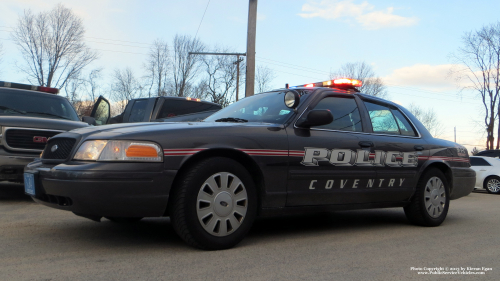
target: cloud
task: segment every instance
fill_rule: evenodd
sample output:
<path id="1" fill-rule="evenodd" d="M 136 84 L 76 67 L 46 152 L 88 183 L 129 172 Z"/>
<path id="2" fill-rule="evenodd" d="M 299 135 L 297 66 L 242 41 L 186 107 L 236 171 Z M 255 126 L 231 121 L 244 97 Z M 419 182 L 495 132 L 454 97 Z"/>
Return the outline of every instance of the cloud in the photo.
<path id="1" fill-rule="evenodd" d="M 456 89 L 456 85 L 453 79 L 449 76 L 450 70 L 457 66 L 452 64 L 437 65 L 419 64 L 415 64 L 415 65 L 394 70 L 391 74 L 382 78 L 384 82 L 389 86 L 412 86 L 422 88 L 430 88 L 443 90 L 448 89 Z"/>
<path id="2" fill-rule="evenodd" d="M 418 18 L 414 17 L 405 17 L 393 14 L 394 10 L 394 7 L 389 7 L 385 10 L 375 10 L 374 6 L 365 1 L 360 4 L 354 4 L 352 0 L 345 0 L 341 1 L 337 0 L 324 0 L 320 2 L 309 0 L 309 3 L 303 4 L 302 9 L 303 12 L 298 15 L 304 18 L 313 18 L 317 17 L 329 20 L 342 20 L 340 19 L 350 20 L 354 19 L 358 23 L 362 25 L 364 29 L 372 30 L 391 27 L 408 26 L 414 25 L 418 22 Z"/>

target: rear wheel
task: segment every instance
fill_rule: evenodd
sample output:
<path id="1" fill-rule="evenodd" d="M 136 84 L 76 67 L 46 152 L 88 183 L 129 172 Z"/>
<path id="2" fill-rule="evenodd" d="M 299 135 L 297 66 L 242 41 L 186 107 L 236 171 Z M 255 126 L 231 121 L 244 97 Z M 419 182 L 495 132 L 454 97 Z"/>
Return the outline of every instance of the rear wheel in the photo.
<path id="1" fill-rule="evenodd" d="M 449 206 L 449 188 L 448 183 L 443 173 L 437 169 L 430 169 L 423 174 L 418 183 L 416 192 L 410 204 L 404 208 L 405 214 L 410 221 L 415 224 L 425 226 L 439 226 L 446 218 Z"/>
<path id="2" fill-rule="evenodd" d="M 240 163 L 228 158 L 217 157 L 203 160 L 190 168 L 181 178 L 173 191 L 170 207 L 171 221 L 176 232 L 185 242 L 194 247 L 210 250 L 217 250 L 230 248 L 240 242 L 251 228 L 257 212 L 257 198 L 256 189 L 249 173 Z"/>
<path id="3" fill-rule="evenodd" d="M 483 186 L 486 191 L 491 194 L 500 194 L 500 178 L 496 176 L 491 176 L 485 179 Z"/>

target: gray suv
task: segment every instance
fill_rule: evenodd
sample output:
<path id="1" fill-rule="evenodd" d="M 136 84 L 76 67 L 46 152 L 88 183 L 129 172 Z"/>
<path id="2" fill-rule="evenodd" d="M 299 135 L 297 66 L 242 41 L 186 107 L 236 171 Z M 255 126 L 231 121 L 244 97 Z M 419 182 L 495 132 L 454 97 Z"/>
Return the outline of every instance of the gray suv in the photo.
<path id="1" fill-rule="evenodd" d="M 53 88 L 41 87 L 0 81 L 0 181 L 23 182 L 23 170 L 25 166 L 39 156 L 45 147 L 48 139 L 60 133 L 77 128 L 89 126 L 88 124 L 80 121 L 76 111 L 67 99 L 57 95 L 58 90 Z"/>

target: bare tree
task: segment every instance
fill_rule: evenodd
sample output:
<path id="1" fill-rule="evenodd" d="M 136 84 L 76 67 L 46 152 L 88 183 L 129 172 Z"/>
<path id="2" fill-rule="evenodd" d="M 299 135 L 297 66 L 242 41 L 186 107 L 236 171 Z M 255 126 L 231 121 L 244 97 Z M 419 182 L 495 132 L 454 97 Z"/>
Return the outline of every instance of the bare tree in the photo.
<path id="1" fill-rule="evenodd" d="M 88 75 L 84 82 L 86 87 L 86 90 L 87 94 L 91 101 L 96 101 L 96 100 L 100 94 L 101 85 L 100 81 L 102 78 L 102 68 L 96 68 L 98 69 L 93 69 Z"/>
<path id="2" fill-rule="evenodd" d="M 149 87 L 148 94 L 150 98 L 152 94 L 153 95 L 158 96 L 163 96 L 167 94 L 167 87 L 169 68 L 169 62 L 170 56 L 167 42 L 157 38 L 154 42 L 149 52 L 147 61 L 145 65 Z"/>
<path id="3" fill-rule="evenodd" d="M 115 69 L 113 76 L 113 80 L 111 88 L 112 96 L 115 101 L 119 103 L 119 106 L 122 112 L 125 108 L 129 100 L 140 97 L 142 94 L 142 88 L 136 77 L 135 77 L 133 72 L 129 67 L 123 70 Z"/>
<path id="4" fill-rule="evenodd" d="M 358 62 L 354 63 L 348 63 L 341 65 L 340 69 L 335 72 L 330 74 L 331 79 L 340 78 L 348 78 L 357 79 L 362 81 L 362 85 L 359 89 L 362 93 L 383 98 L 388 98 L 387 90 L 381 78 L 376 76 L 374 70 L 370 65 L 365 62 Z"/>
<path id="5" fill-rule="evenodd" d="M 20 70 L 26 74 L 30 83 L 49 87 L 64 88 L 65 84 L 71 79 L 78 76 L 81 70 L 97 58 L 97 54 L 89 49 L 84 42 L 84 38 L 85 30 L 83 26 L 81 18 L 77 17 L 72 11 L 59 3 L 55 8 L 50 11 L 35 15 L 29 10 L 25 10 L 24 14 L 20 16 L 17 25 L 14 30 L 12 37 L 15 43 L 20 49 L 24 59 L 24 64 L 19 66 Z"/>
<path id="6" fill-rule="evenodd" d="M 450 71 L 454 76 L 461 86 L 462 90 L 471 90 L 476 94 L 481 97 L 485 112 L 484 119 L 487 135 L 486 145 L 487 149 L 494 149 L 494 140 L 495 120 L 500 110 L 499 96 L 500 94 L 500 22 L 487 26 L 485 26 L 476 31 L 466 32 L 462 38 L 462 46 L 456 54 L 452 54 L 452 58 L 461 65 Z M 500 143 L 500 123 L 499 125 L 497 135 L 496 149 L 499 149 Z"/>
<path id="7" fill-rule="evenodd" d="M 234 101 L 236 89 L 237 67 L 235 63 L 235 59 L 233 56 L 216 55 L 206 56 L 202 59 L 206 74 L 206 95 L 212 102 L 217 103 L 224 107 Z M 228 49 L 216 49 L 215 52 L 222 53 L 228 53 Z"/>
<path id="8" fill-rule="evenodd" d="M 478 154 L 479 153 L 479 149 L 478 151 L 477 147 L 475 147 L 470 151 L 472 152 L 470 152 L 472 156 L 474 156 Z"/>
<path id="9" fill-rule="evenodd" d="M 200 52 L 204 50 L 204 44 L 196 38 L 192 38 L 186 35 L 175 35 L 174 41 L 172 65 L 173 75 L 173 88 L 175 96 L 186 96 L 185 90 L 190 86 L 199 69 L 200 56 L 192 55 L 187 54 L 190 52 Z"/>
<path id="10" fill-rule="evenodd" d="M 276 73 L 270 68 L 266 66 L 258 65 L 256 71 L 256 75 L 255 79 L 257 92 L 262 93 L 260 92 L 265 92 L 271 90 L 271 85 L 272 81 L 276 78 Z"/>
<path id="11" fill-rule="evenodd" d="M 432 108 L 426 110 L 412 103 L 408 108 L 409 111 L 426 127 L 433 137 L 440 137 L 444 132 L 444 127 L 440 121 L 439 121 L 435 112 Z"/>

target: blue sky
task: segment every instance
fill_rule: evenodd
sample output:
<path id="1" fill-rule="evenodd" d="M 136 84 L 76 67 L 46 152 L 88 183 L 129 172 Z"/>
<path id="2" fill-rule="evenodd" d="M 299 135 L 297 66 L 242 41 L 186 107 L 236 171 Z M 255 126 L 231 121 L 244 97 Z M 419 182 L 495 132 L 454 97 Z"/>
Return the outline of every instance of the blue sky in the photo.
<path id="1" fill-rule="evenodd" d="M 483 145 L 482 105 L 474 94 L 465 92 L 459 98 L 457 86 L 447 73 L 454 63 L 449 57 L 460 45 L 463 34 L 499 20 L 500 1 L 368 1 L 348 0 L 344 1 L 324 0 L 260 0 L 258 4 L 257 45 L 257 64 L 268 66 L 276 72 L 277 76 L 273 83 L 277 89 L 288 83 L 294 85 L 327 80 L 330 72 L 336 70 L 344 63 L 363 61 L 369 63 L 389 87 L 390 99 L 405 106 L 414 103 L 424 108 L 433 108 L 446 128 L 442 138 L 453 140 L 453 127 L 457 126 L 457 142 L 464 144 L 469 148 L 476 144 Z M 169 41 L 177 34 L 195 35 L 209 0 L 160 1 L 146 0 L 88 0 L 84 1 L 62 0 L 2 0 L 0 7 L 0 38 L 4 46 L 3 62 L 0 66 L 1 80 L 24 82 L 24 76 L 15 70 L 14 63 L 20 61 L 19 53 L 10 40 L 10 27 L 15 26 L 18 15 L 26 8 L 36 12 L 52 9 L 56 3 L 62 3 L 83 18 L 89 46 L 100 51 L 100 59 L 90 67 L 103 67 L 108 77 L 114 68 L 131 67 L 139 76 L 150 43 L 159 37 Z M 245 52 L 248 8 L 248 1 L 211 0 L 197 36 L 209 46 L 226 46 L 238 52 Z"/>

